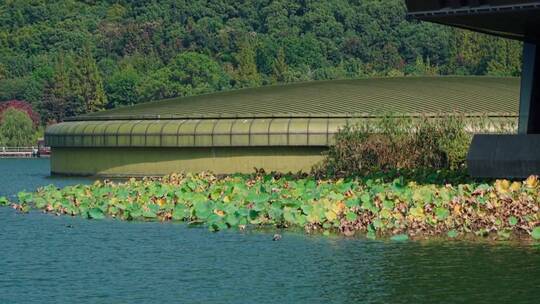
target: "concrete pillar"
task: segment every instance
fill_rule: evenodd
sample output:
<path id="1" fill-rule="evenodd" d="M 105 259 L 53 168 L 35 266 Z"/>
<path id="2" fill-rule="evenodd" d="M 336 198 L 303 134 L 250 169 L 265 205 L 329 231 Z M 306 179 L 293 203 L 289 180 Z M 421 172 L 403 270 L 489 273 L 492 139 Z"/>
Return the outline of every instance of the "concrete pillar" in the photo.
<path id="1" fill-rule="evenodd" d="M 518 130 L 519 134 L 540 134 L 540 49 L 536 43 L 524 43 L 523 58 L 522 72 L 519 117 L 519 123 Z"/>
<path id="2" fill-rule="evenodd" d="M 525 43 L 524 48 L 520 100 L 518 135 L 508 135 L 482 134 L 474 136 L 467 158 L 469 174 L 475 177 L 498 178 L 525 178 L 530 175 L 540 175 L 540 47 L 533 43 Z"/>

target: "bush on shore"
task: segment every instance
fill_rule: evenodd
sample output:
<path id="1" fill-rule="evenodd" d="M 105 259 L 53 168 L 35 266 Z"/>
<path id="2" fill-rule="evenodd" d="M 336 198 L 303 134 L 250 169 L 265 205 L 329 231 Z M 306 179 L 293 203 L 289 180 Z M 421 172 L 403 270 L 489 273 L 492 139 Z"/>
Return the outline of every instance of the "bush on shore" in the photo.
<path id="1" fill-rule="evenodd" d="M 512 123 L 506 123 L 492 124 L 483 119 L 467 120 L 463 117 L 458 115 L 448 115 L 446 116 L 410 118 L 406 117 L 385 116 L 381 119 L 368 121 L 364 123 L 344 126 L 337 134 L 335 138 L 335 143 L 328 151 L 323 162 L 314 168 L 313 172 L 318 176 L 366 176 L 376 173 L 394 171 L 402 171 L 429 170 L 433 172 L 440 170 L 464 172 L 467 152 L 472 139 L 472 132 L 505 132 L 512 131 L 514 127 Z"/>

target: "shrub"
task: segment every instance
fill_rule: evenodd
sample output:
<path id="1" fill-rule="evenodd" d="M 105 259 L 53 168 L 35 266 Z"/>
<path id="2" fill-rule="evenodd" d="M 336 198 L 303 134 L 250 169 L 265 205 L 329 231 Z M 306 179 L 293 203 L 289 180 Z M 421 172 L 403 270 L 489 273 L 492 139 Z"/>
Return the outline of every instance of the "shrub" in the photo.
<path id="1" fill-rule="evenodd" d="M 436 170 L 444 169 L 453 170 L 463 169 L 467 153 L 472 137 L 466 130 L 466 123 L 462 117 L 450 116 L 412 118 L 388 116 L 361 124 L 347 125 L 339 131 L 335 137 L 335 144 L 330 147 L 322 164 L 313 170 L 320 174 L 341 175 L 366 175 L 395 170 L 421 170 L 425 169 Z"/>
<path id="2" fill-rule="evenodd" d="M 9 100 L 11 101 L 0 102 L 0 118 L 6 110 L 11 108 L 19 110 L 24 112 L 31 118 L 34 127 L 38 127 L 40 123 L 40 118 L 39 114 L 35 112 L 32 108 L 32 107 L 28 102 L 17 100 Z"/>
<path id="3" fill-rule="evenodd" d="M 32 121 L 26 112 L 12 108 L 5 110 L 0 117 L 0 146 L 6 146 L 15 147 L 28 146 L 34 143 L 36 134 Z"/>

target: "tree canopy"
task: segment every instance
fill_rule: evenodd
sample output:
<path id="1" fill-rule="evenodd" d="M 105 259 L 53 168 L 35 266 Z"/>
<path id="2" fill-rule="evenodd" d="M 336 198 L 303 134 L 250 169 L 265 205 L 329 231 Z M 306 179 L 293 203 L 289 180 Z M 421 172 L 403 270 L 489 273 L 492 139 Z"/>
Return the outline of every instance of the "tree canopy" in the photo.
<path id="1" fill-rule="evenodd" d="M 0 118 L 0 146 L 21 147 L 32 145 L 34 142 L 36 133 L 34 129 L 32 120 L 25 111 L 13 108 L 9 108 L 3 112 Z"/>
<path id="2" fill-rule="evenodd" d="M 78 1 L 74 0 L 7 0 L 0 3 L 0 101 L 16 99 L 29 101 L 39 111 L 44 122 L 60 121 L 68 116 L 163 98 L 198 94 L 230 89 L 297 81 L 380 76 L 425 75 L 480 75 L 519 76 L 521 49 L 520 43 L 437 25 L 406 20 L 403 0 L 332 0 L 326 1 L 304 0 L 163 0 L 141 1 L 111 0 Z"/>

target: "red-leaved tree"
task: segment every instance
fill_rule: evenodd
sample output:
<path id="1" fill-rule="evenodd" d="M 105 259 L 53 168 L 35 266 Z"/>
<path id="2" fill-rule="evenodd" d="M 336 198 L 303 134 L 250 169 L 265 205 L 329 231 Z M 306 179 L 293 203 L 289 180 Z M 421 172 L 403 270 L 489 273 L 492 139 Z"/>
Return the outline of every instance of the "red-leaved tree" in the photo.
<path id="1" fill-rule="evenodd" d="M 32 108 L 32 107 L 28 102 L 17 100 L 9 100 L 11 101 L 0 102 L 0 117 L 1 117 L 4 111 L 10 108 L 13 108 L 22 111 L 26 112 L 31 119 L 32 119 L 34 126 L 35 127 L 39 126 L 40 122 L 40 118 L 39 114 L 35 112 Z"/>

